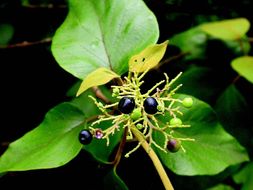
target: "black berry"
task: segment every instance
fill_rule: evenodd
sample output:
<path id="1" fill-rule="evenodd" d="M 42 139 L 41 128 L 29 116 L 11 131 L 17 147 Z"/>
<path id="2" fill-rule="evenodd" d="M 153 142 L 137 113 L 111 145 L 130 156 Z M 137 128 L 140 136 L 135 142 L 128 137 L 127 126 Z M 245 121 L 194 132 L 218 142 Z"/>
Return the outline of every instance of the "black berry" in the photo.
<path id="1" fill-rule="evenodd" d="M 85 129 L 81 131 L 80 130 L 79 136 L 79 140 L 81 144 L 86 145 L 90 143 L 91 143 L 92 139 L 92 135 L 90 131 L 86 129 Z"/>
<path id="2" fill-rule="evenodd" d="M 145 99 L 144 104 L 144 109 L 146 113 L 150 114 L 154 114 L 158 111 L 157 109 L 158 103 L 155 98 L 151 97 L 149 97 Z"/>
<path id="3" fill-rule="evenodd" d="M 131 113 L 133 110 L 135 106 L 135 102 L 133 98 L 125 97 L 124 97 L 119 101 L 118 106 L 118 108 L 122 113 L 127 114 Z"/>
<path id="4" fill-rule="evenodd" d="M 181 142 L 179 140 L 175 139 L 170 139 L 167 144 L 167 148 L 170 152 L 174 152 L 173 153 L 178 151 L 181 147 Z"/>

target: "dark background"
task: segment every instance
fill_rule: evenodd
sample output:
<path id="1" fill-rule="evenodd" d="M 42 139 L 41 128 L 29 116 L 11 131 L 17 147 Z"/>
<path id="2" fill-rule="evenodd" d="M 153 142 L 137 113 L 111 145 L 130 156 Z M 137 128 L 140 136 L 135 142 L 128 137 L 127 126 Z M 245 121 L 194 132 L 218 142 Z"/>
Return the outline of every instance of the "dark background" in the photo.
<path id="1" fill-rule="evenodd" d="M 1 67 L 0 72 L 1 101 L 0 151 L 1 155 L 9 143 L 17 139 L 40 124 L 43 119 L 46 112 L 57 104 L 68 100 L 66 96 L 66 91 L 78 80 L 65 71 L 57 64 L 52 55 L 50 49 L 50 42 L 41 44 L 23 47 L 9 48 L 0 48 L 0 59 Z M 245 17 L 252 21 L 253 2 L 248 0 L 203 0 L 199 1 L 193 0 L 146 0 L 147 4 L 157 17 L 160 29 L 160 37 L 159 42 L 169 38 L 174 34 L 184 31 L 203 22 L 226 18 Z M 81 151 L 77 157 L 64 166 L 55 169 L 39 170 L 20 172 L 12 172 L 0 177 L 0 187 L 4 186 L 10 189 L 14 187 L 34 188 L 33 181 L 37 187 L 47 188 L 69 185 L 69 186 L 84 189 L 103 189 L 103 177 L 110 168 L 107 166 L 101 165 L 96 162 L 85 152 Z M 30 1 L 31 5 L 42 5 L 46 2 L 45 7 L 22 7 L 20 1 L 14 1 L 2 0 L 0 3 L 0 23 L 7 23 L 13 25 L 14 29 L 14 35 L 9 44 L 14 44 L 26 41 L 38 41 L 47 37 L 52 37 L 55 31 L 64 20 L 67 13 L 67 7 L 59 5 L 66 5 L 64 1 L 50 1 L 54 6 L 50 8 L 47 7 L 47 1 Z M 149 159 L 141 149 L 132 155 L 129 159 L 122 159 L 118 169 L 119 174 L 129 187 L 130 190 L 140 189 L 155 190 L 163 189 L 161 182 Z M 222 174 L 211 177 L 187 177 L 177 176 L 168 171 L 168 173 L 176 189 L 203 189 L 216 183 L 220 180 L 237 188 L 237 187 L 230 178 L 222 177 Z M 248 100 L 252 101 L 244 87 L 247 82 L 243 81 L 241 89 Z M 214 56 L 219 57 L 220 49 L 216 50 L 212 48 Z M 252 36 L 252 27 L 247 36 Z M 127 144 L 126 151 L 132 146 Z M 217 48 L 220 47 L 218 43 Z"/>

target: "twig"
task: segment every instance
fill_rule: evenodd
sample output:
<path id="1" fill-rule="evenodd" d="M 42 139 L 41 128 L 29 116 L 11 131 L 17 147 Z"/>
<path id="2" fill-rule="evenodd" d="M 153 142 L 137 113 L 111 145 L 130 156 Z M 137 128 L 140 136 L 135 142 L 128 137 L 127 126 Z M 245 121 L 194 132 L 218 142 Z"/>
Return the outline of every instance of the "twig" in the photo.
<path id="1" fill-rule="evenodd" d="M 99 117 L 99 115 L 95 115 L 93 116 L 92 116 L 88 118 L 85 120 L 87 123 L 92 122 L 98 119 Z"/>
<path id="2" fill-rule="evenodd" d="M 239 75 L 238 75 L 233 79 L 232 84 L 234 84 L 239 80 L 241 76 Z"/>
<path id="3" fill-rule="evenodd" d="M 50 38 L 47 38 L 37 41 L 30 42 L 26 41 L 20 43 L 12 44 L 5 46 L 1 45 L 0 48 L 1 49 L 9 49 L 14 48 L 25 47 L 35 45 L 44 44 L 51 43 L 52 39 L 53 38 L 48 37 Z"/>
<path id="4" fill-rule="evenodd" d="M 165 64 L 169 63 L 173 61 L 181 58 L 187 55 L 188 54 L 190 54 L 190 52 L 182 52 L 178 54 L 169 58 L 164 60 L 160 62 L 160 64 L 156 66 L 157 67 L 155 68 L 160 67 Z"/>
<path id="5" fill-rule="evenodd" d="M 26 8 L 36 9 L 39 8 L 44 8 L 49 9 L 58 8 L 56 9 L 61 8 L 65 8 L 63 9 L 67 8 L 67 5 L 61 4 L 62 5 L 47 4 L 31 5 L 33 4 L 23 4 L 22 6 Z"/>
<path id="6" fill-rule="evenodd" d="M 95 87 L 92 87 L 92 89 L 95 94 L 95 96 L 107 104 L 111 103 L 110 102 L 110 101 L 102 92 L 97 86 L 93 86 Z"/>
<path id="7" fill-rule="evenodd" d="M 7 147 L 9 146 L 10 142 L 1 142 L 0 146 Z"/>
<path id="8" fill-rule="evenodd" d="M 248 37 L 248 41 L 252 43 L 253 41 L 253 37 Z"/>
<path id="9" fill-rule="evenodd" d="M 124 129 L 123 137 L 118 148 L 115 158 L 113 162 L 114 166 L 115 169 L 119 163 L 122 156 L 123 149 L 126 142 L 127 130 L 128 130 L 127 127 Z"/>

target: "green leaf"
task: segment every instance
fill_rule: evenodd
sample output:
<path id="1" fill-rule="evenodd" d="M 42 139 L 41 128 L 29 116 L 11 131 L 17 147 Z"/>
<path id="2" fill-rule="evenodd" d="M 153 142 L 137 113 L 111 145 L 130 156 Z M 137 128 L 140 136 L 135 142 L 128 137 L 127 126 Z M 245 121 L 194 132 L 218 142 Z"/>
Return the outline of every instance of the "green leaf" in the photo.
<path id="1" fill-rule="evenodd" d="M 71 103 L 81 110 L 85 115 L 88 118 L 97 115 L 101 114 L 100 110 L 98 109 L 94 103 L 95 102 L 88 97 L 90 95 L 95 96 L 93 92 L 90 89 L 86 91 L 79 96 L 71 100 Z"/>
<path id="2" fill-rule="evenodd" d="M 28 6 L 30 4 L 29 0 L 21 0 L 22 5 L 24 6 Z"/>
<path id="3" fill-rule="evenodd" d="M 248 164 L 241 169 L 238 173 L 233 176 L 234 181 L 239 184 L 243 184 L 242 188 L 240 189 L 243 190 L 248 190 L 252 189 L 253 185 L 253 162 L 249 162 Z"/>
<path id="4" fill-rule="evenodd" d="M 245 18 L 237 18 L 233 19 L 229 19 L 227 20 L 217 21 L 200 25 L 199 28 L 210 35 L 215 36 L 213 37 L 219 38 L 225 40 L 233 40 L 241 38 L 247 33 L 250 27 L 250 22 Z"/>
<path id="5" fill-rule="evenodd" d="M 95 93 L 90 89 L 89 89 L 83 93 L 79 96 L 72 99 L 71 102 L 73 104 L 80 109 L 84 113 L 87 118 L 97 115 L 100 115 L 101 113 L 101 112 L 97 107 L 94 102 L 89 96 L 91 96 L 95 97 Z M 111 91 L 105 86 L 100 86 L 99 88 L 109 101 L 113 102 L 118 101 L 118 99 L 114 97 L 112 97 Z M 70 92 L 76 94 L 76 90 L 72 89 L 70 90 L 75 92 Z M 76 88 L 76 87 L 77 86 L 73 87 Z"/>
<path id="6" fill-rule="evenodd" d="M 101 67 L 92 72 L 93 73 L 88 74 L 81 84 L 79 90 L 77 92 L 76 96 L 78 96 L 89 88 L 95 86 L 97 86 L 102 85 L 107 83 L 114 78 L 121 77 L 112 71 L 106 68 Z"/>
<path id="7" fill-rule="evenodd" d="M 177 91 L 178 93 L 187 94 L 191 95 L 197 98 L 207 102 L 211 102 L 216 101 L 216 95 L 217 97 L 222 89 L 220 80 L 213 80 L 213 77 L 216 73 L 217 72 L 207 67 L 190 66 L 186 71 L 185 71 L 173 85 L 172 89 L 173 88 L 180 84 L 184 85 Z"/>
<path id="8" fill-rule="evenodd" d="M 229 48 L 229 49 L 234 56 L 233 58 L 236 57 L 242 56 L 248 54 L 250 52 L 251 46 L 251 45 L 248 39 L 241 39 L 239 40 L 231 40 L 223 41 L 227 48 Z"/>
<path id="9" fill-rule="evenodd" d="M 243 56 L 242 57 L 234 58 L 236 59 L 232 60 L 232 62 L 231 64 L 233 69 L 237 72 L 242 76 L 248 80 L 249 82 L 253 83 L 253 57 L 251 56 Z"/>
<path id="10" fill-rule="evenodd" d="M 14 27 L 12 25 L 8 24 L 0 24 L 0 45 L 7 45 L 13 36 L 14 32 Z"/>
<path id="11" fill-rule="evenodd" d="M 6 151 L 0 158 L 0 172 L 11 171 L 17 171 L 37 169 L 53 168 L 61 166 L 65 164 L 75 157 L 79 152 L 81 150 L 82 146 L 78 140 L 78 135 L 81 129 L 84 128 L 83 121 L 84 123 L 84 114 L 78 109 L 69 103 L 62 103 L 49 111 L 46 115 L 44 120 L 38 127 L 24 135 L 24 136 L 12 143 L 11 143 Z"/>
<path id="12" fill-rule="evenodd" d="M 128 190 L 128 187 L 126 185 L 118 175 L 117 176 L 116 170 L 114 167 L 113 169 L 109 171 L 107 175 L 106 175 L 104 179 L 104 182 L 105 186 L 104 184 L 105 189 L 110 190 Z"/>
<path id="13" fill-rule="evenodd" d="M 205 190 L 233 190 L 235 189 L 231 187 L 231 186 L 223 184 L 219 184 L 215 186 L 207 189 Z"/>
<path id="14" fill-rule="evenodd" d="M 182 141 L 182 144 L 186 151 L 187 152 L 180 151 L 176 153 L 165 153 L 161 150 L 157 150 L 159 156 L 164 164 L 174 172 L 181 175 L 211 175 L 219 173 L 229 166 L 237 164 L 248 160 L 249 159 L 246 151 L 235 139 L 224 130 L 218 121 L 215 113 L 209 105 L 199 100 L 194 98 L 194 103 L 191 109 L 181 108 L 182 113 L 184 114 L 181 118 L 184 124 L 190 124 L 191 128 L 175 129 L 173 135 L 177 137 L 186 138 L 194 138 L 195 142 L 187 141 Z M 156 141 L 162 143 L 163 137 L 160 133 L 155 136 Z M 177 98 L 183 99 L 186 95 L 179 95 Z M 165 120 L 163 116 L 163 123 Z M 168 117 L 167 121 L 169 121 Z"/>
<path id="15" fill-rule="evenodd" d="M 180 48 L 182 52 L 186 54 L 185 57 L 186 60 L 197 59 L 201 59 L 205 58 L 205 51 L 207 39 L 207 35 L 197 27 L 195 27 L 181 33 L 175 35 L 170 38 L 169 43 L 170 41 L 170 45 L 174 45 Z"/>
<path id="16" fill-rule="evenodd" d="M 251 118 L 252 118 L 247 102 L 238 90 L 235 85 L 232 84 L 224 90 L 224 91 L 220 96 L 217 101 L 215 107 L 216 112 L 220 121 L 224 127 L 226 131 L 227 131 L 232 135 L 243 145 L 248 147 L 251 143 L 251 137 L 252 135 L 251 128 L 247 127 L 253 122 Z"/>
<path id="17" fill-rule="evenodd" d="M 188 176 L 176 175 L 176 178 L 171 178 L 173 179 L 172 181 L 175 186 L 178 189 L 187 189 L 192 190 L 190 189 L 199 190 L 205 190 L 208 188 L 212 187 L 225 181 L 231 177 L 235 172 L 237 172 L 240 167 L 241 164 L 237 164 L 237 165 L 230 166 L 223 171 L 215 175 L 204 175 Z M 184 183 L 181 182 L 184 181 Z"/>
<path id="18" fill-rule="evenodd" d="M 78 78 L 83 79 L 90 73 L 98 68 L 103 67 L 110 69 L 120 75 L 126 72 L 128 68 L 128 62 L 131 56 L 141 51 L 149 45 L 156 43 L 159 35 L 158 23 L 155 16 L 148 8 L 142 0 L 109 0 L 105 1 L 83 0 L 69 0 L 69 12 L 65 21 L 57 30 L 52 43 L 52 51 L 55 58 L 59 65 Z"/>
<path id="19" fill-rule="evenodd" d="M 129 71 L 134 72 L 143 72 L 148 70 L 156 66 L 160 61 L 163 57 L 165 53 L 168 44 L 168 40 L 160 44 L 158 44 L 152 45 L 146 48 L 142 51 L 136 55 L 132 56 L 129 61 Z"/>

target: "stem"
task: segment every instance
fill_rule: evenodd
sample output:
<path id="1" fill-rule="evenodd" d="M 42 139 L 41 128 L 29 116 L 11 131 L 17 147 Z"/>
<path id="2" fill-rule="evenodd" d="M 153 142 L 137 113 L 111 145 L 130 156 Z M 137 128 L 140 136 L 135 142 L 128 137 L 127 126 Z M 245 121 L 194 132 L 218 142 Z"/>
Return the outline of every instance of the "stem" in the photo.
<path id="1" fill-rule="evenodd" d="M 156 69 L 159 67 L 161 67 L 163 65 L 171 62 L 181 58 L 191 53 L 189 52 L 182 52 L 178 54 L 171 57 L 160 62 L 159 66 L 157 66 L 156 65 Z"/>
<path id="2" fill-rule="evenodd" d="M 132 127 L 132 131 L 135 136 L 140 143 L 141 141 L 141 144 L 144 149 L 147 153 L 151 159 L 159 175 L 166 190 L 174 190 L 174 189 L 166 172 L 163 166 L 158 157 L 151 147 L 149 145 L 146 140 L 145 140 L 143 136 L 137 129 L 133 128 Z"/>
<path id="3" fill-rule="evenodd" d="M 240 75 L 238 75 L 233 79 L 232 84 L 234 84 L 240 79 Z"/>
<path id="4" fill-rule="evenodd" d="M 22 6 L 26 8 L 36 9 L 37 8 L 45 8 L 49 9 L 58 8 L 67 8 L 67 5 L 61 4 L 62 5 L 47 4 L 34 5 L 30 4 L 23 4 Z"/>
<path id="5" fill-rule="evenodd" d="M 127 128 L 124 129 L 123 137 L 118 148 L 115 158 L 113 162 L 114 166 L 114 168 L 116 168 L 120 161 L 122 154 L 124 146 L 126 142 Z"/>
<path id="6" fill-rule="evenodd" d="M 248 37 L 248 41 L 252 43 L 253 41 L 253 37 Z"/>
<path id="7" fill-rule="evenodd" d="M 30 42 L 26 41 L 20 43 L 12 44 L 5 46 L 0 46 L 0 49 L 8 49 L 21 47 L 25 47 L 35 45 L 44 44 L 51 43 L 52 39 L 50 38 L 47 38 L 37 41 Z"/>
<path id="8" fill-rule="evenodd" d="M 111 103 L 110 102 L 110 101 L 102 92 L 97 86 L 93 86 L 95 87 L 92 87 L 93 92 L 94 92 L 96 97 L 103 101 L 107 104 Z"/>

